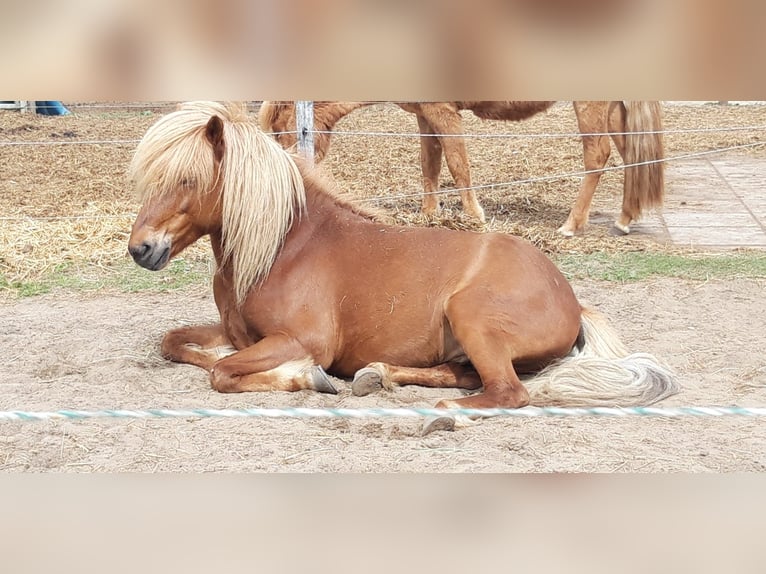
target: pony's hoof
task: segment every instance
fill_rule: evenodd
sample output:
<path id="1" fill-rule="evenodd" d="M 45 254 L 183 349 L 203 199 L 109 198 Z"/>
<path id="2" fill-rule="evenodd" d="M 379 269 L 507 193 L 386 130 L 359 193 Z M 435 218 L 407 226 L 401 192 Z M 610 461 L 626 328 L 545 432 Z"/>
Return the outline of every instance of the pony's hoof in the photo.
<path id="1" fill-rule="evenodd" d="M 465 209 L 466 213 L 475 221 L 481 224 L 486 224 L 486 218 L 485 214 L 483 210 L 480 206 L 475 207 L 477 208 L 471 209 Z"/>
<path id="2" fill-rule="evenodd" d="M 449 415 L 428 417 L 423 424 L 421 431 L 421 436 L 425 436 L 435 431 L 454 431 L 456 422 L 455 418 Z"/>
<path id="3" fill-rule="evenodd" d="M 609 231 L 609 235 L 614 236 L 624 236 L 630 234 L 630 227 L 623 225 L 616 221 Z"/>
<path id="4" fill-rule="evenodd" d="M 338 390 L 333 384 L 330 378 L 322 368 L 323 367 L 317 365 L 311 368 L 311 378 L 314 391 L 315 390 L 322 393 L 334 394 L 338 394 Z"/>
<path id="5" fill-rule="evenodd" d="M 566 226 L 560 226 L 562 227 L 558 228 L 557 233 L 565 237 L 574 237 L 576 234 L 576 232 L 570 228 Z"/>
<path id="6" fill-rule="evenodd" d="M 365 367 L 356 372 L 351 385 L 352 394 L 355 396 L 365 396 L 380 391 L 383 387 L 383 375 L 377 370 L 370 367 Z"/>

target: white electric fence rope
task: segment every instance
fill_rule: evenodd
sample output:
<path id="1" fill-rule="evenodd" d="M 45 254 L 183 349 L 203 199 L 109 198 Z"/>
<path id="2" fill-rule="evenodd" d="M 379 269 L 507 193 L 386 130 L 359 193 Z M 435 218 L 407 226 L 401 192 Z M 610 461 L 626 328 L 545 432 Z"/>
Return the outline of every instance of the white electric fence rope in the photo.
<path id="1" fill-rule="evenodd" d="M 53 420 L 116 419 L 183 418 L 298 418 L 302 419 L 333 418 L 359 419 L 378 418 L 417 418 L 447 416 L 528 418 L 535 417 L 614 417 L 645 416 L 670 418 L 743 416 L 748 417 L 766 417 L 766 407 L 710 407 L 688 406 L 684 407 L 632 407 L 626 408 L 608 407 L 575 408 L 553 407 L 527 407 L 516 409 L 493 408 L 485 409 L 387 408 L 289 408 L 195 409 L 94 410 L 22 411 L 0 411 L 0 421 L 13 421 L 17 422 Z"/>

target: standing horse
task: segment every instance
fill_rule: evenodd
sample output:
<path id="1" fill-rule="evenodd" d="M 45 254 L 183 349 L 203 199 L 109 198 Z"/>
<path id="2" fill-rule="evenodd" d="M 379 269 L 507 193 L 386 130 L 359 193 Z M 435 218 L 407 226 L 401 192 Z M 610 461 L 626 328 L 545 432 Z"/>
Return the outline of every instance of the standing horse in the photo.
<path id="1" fill-rule="evenodd" d="M 221 392 L 312 390 L 337 393 L 328 375 L 351 378 L 353 394 L 364 395 L 378 389 L 408 384 L 481 390 L 478 394 L 439 402 L 438 407 L 520 407 L 530 404 L 629 405 L 653 403 L 677 391 L 674 377 L 647 354 L 628 354 L 602 316 L 580 306 L 568 282 L 546 256 L 528 242 L 510 235 L 383 225 L 335 193 L 318 175 L 264 134 L 241 107 L 201 102 L 185 104 L 150 127 L 137 148 L 129 172 L 144 203 L 133 225 L 128 248 L 137 264 L 156 271 L 198 238 L 209 234 L 215 259 L 214 298 L 222 321 L 216 325 L 183 327 L 166 333 L 161 352 L 170 360 L 198 365 L 209 372 L 212 387 Z M 519 374 L 539 373 L 522 384 Z M 221 349 L 233 348 L 233 354 L 220 358 Z"/>
<path id="2" fill-rule="evenodd" d="M 658 102 L 632 101 L 579 101 L 573 103 L 582 139 L 585 173 L 575 203 L 566 221 L 557 231 L 568 237 L 583 232 L 588 222 L 593 195 L 611 151 L 609 134 L 627 166 L 624 175 L 622 211 L 614 225 L 616 232 L 627 235 L 631 224 L 645 210 L 662 204 L 664 189 L 663 146 L 661 108 Z M 485 221 L 484 212 L 471 187 L 470 170 L 462 126 L 461 110 L 470 110 L 481 119 L 522 121 L 548 109 L 555 103 L 548 101 L 490 101 L 486 102 L 444 102 L 396 103 L 404 110 L 416 115 L 421 135 L 421 162 L 424 190 L 422 209 L 424 213 L 433 214 L 438 210 L 437 192 L 443 154 L 456 186 L 460 190 L 463 207 L 466 213 L 480 221 Z M 295 145 L 295 111 L 293 102 L 263 102 L 259 112 L 259 120 L 263 131 L 278 132 L 276 137 L 284 147 Z M 315 129 L 321 131 L 315 143 L 316 161 L 322 161 L 330 145 L 329 133 L 337 121 L 355 109 L 368 104 L 336 102 L 315 102 Z"/>

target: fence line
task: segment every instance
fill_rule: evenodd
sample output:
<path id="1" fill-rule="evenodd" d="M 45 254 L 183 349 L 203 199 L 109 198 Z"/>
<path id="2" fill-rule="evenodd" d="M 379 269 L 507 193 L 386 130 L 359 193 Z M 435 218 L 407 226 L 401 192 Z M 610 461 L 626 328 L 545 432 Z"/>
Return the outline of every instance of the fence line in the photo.
<path id="1" fill-rule="evenodd" d="M 656 163 L 666 163 L 679 160 L 709 156 L 733 150 L 746 149 L 766 145 L 765 141 L 699 152 L 695 152 L 660 159 L 608 167 L 592 170 L 587 170 L 547 176 L 542 176 L 506 182 L 477 185 L 468 187 L 443 189 L 429 193 L 450 195 L 464 191 L 482 191 L 495 188 L 518 186 L 579 177 L 595 173 L 603 173 Z M 11 217 L 11 216 L 0 217 L 0 221 L 59 220 L 88 220 L 113 219 L 135 217 L 137 214 L 118 214 L 114 215 L 68 216 L 46 216 L 42 217 L 28 216 Z M 380 202 L 421 197 L 427 193 L 421 191 L 416 193 L 404 194 L 394 194 L 356 199 L 357 202 Z"/>
<path id="2" fill-rule="evenodd" d="M 50 146 L 75 145 L 123 145 L 130 144 L 134 145 L 139 143 L 141 139 L 132 139 L 130 140 L 86 140 L 54 141 L 0 141 L 0 147 L 35 146 L 39 146 L 43 147 Z"/>
<path id="3" fill-rule="evenodd" d="M 471 190 L 484 190 L 499 187 L 546 182 L 584 176 L 589 174 L 610 172 L 627 168 L 658 163 L 664 163 L 679 160 L 706 156 L 733 150 L 751 148 L 766 145 L 765 141 L 700 152 L 695 152 L 672 157 L 620 165 L 592 170 L 586 170 L 564 174 L 556 174 L 548 176 L 543 176 L 503 183 L 488 184 L 459 188 L 452 188 L 429 192 L 429 194 L 451 194 Z M 397 194 L 367 198 L 359 198 L 355 201 L 364 202 L 377 202 L 395 199 L 403 199 L 424 196 L 427 192 L 419 192 L 410 194 Z"/>
<path id="4" fill-rule="evenodd" d="M 557 139 L 602 136 L 633 135 L 648 135 L 657 134 L 670 135 L 703 133 L 707 134 L 749 131 L 766 131 L 766 125 L 757 125 L 753 126 L 740 126 L 717 128 L 697 128 L 627 132 L 549 133 L 515 133 L 493 134 L 471 133 L 449 134 L 422 134 L 418 132 L 350 131 L 320 130 L 308 130 L 312 134 L 328 134 L 337 136 L 404 137 L 409 138 L 432 137 L 457 137 L 483 139 Z M 0 147 L 31 146 L 90 145 L 137 145 L 141 139 L 129 139 L 127 140 L 95 140 L 29 141 L 0 141 Z M 272 135 L 300 135 L 297 130 L 272 132 Z"/>
<path id="5" fill-rule="evenodd" d="M 587 132 L 565 133 L 508 133 L 498 134 L 476 133 L 442 134 L 424 134 L 417 132 L 377 132 L 322 130 L 314 130 L 314 133 L 344 136 L 357 136 L 410 137 L 414 138 L 425 137 L 457 137 L 487 139 L 545 139 L 568 138 L 627 135 L 648 135 L 661 134 L 666 135 L 704 133 L 722 133 L 742 131 L 766 131 L 766 125 L 757 125 L 755 126 L 739 126 L 719 128 L 696 128 L 657 130 L 618 132 Z M 295 131 L 273 132 L 274 135 L 295 134 Z"/>
<path id="6" fill-rule="evenodd" d="M 743 416 L 748 417 L 766 417 L 766 407 L 710 407 L 688 406 L 684 407 L 603 407 L 581 408 L 547 407 L 525 407 L 517 409 L 492 408 L 486 409 L 386 408 L 301 408 L 297 407 L 275 408 L 211 409 L 203 408 L 176 410 L 172 409 L 112 410 L 0 411 L 0 421 L 13 421 L 18 422 L 52 420 L 79 420 L 103 418 L 123 419 L 176 418 L 260 418 L 323 419 L 334 418 L 357 419 L 380 418 L 418 418 L 448 416 L 533 418 L 538 417 L 619 417 L 640 416 L 674 418 Z"/>
<path id="7" fill-rule="evenodd" d="M 130 214 L 110 214 L 92 215 L 70 216 L 0 216 L 0 221 L 52 221 L 83 220 L 97 220 L 114 219 L 135 218 L 137 214 L 137 213 Z"/>

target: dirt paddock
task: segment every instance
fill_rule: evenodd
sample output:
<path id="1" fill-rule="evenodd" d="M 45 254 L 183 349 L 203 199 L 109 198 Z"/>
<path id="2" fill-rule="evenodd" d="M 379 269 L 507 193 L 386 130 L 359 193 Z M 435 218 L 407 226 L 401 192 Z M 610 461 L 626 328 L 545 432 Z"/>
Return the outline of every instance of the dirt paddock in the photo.
<path id="1" fill-rule="evenodd" d="M 109 471 L 490 472 L 760 472 L 766 470 L 766 425 L 762 419 L 738 417 L 670 419 L 631 416 L 627 418 L 489 419 L 460 430 L 420 437 L 420 422 L 408 419 L 331 420 L 177 419 L 0 422 L 0 471 L 67 472 Z M 185 324 L 216 321 L 210 289 L 204 285 L 170 293 L 60 290 L 34 297 L 0 296 L 0 342 L 5 354 L 0 369 L 0 410 L 241 408 L 248 407 L 427 407 L 459 392 L 409 387 L 358 398 L 343 383 L 338 397 L 305 392 L 222 395 L 212 391 L 202 369 L 165 362 L 158 354 L 158 343 L 165 330 Z M 655 279 L 623 284 L 578 280 L 574 285 L 579 297 L 609 315 L 631 350 L 655 353 L 678 372 L 683 391 L 662 406 L 766 406 L 766 329 L 765 280 L 716 280 L 705 282 Z M 77 268 L 113 270 L 127 265 L 124 243 L 135 204 L 122 178 L 131 145 L 95 145 L 0 148 L 0 159 L 8 172 L 0 184 L 4 220 L 0 241 L 0 270 L 8 283 L 43 276 L 62 261 Z M 574 194 L 547 184 L 531 192 L 496 192 L 482 197 L 490 219 L 487 229 L 521 233 L 549 252 L 673 250 L 640 237 L 608 238 L 605 226 L 593 226 L 587 236 L 561 244 L 554 232 L 565 216 Z M 370 146 L 345 140 L 327 166 L 340 183 L 359 196 L 418 190 L 417 146 L 411 139 L 375 148 L 375 162 L 364 162 Z M 134 112 L 82 112 L 71 118 L 0 117 L 0 140 L 137 138 L 156 117 Z M 497 151 L 473 143 L 474 181 L 507 181 L 522 176 L 517 169 L 576 171 L 580 160 L 576 141 L 543 153 L 528 145 L 497 159 Z M 711 125 L 714 120 L 742 125 L 763 124 L 763 110 L 713 112 L 689 108 L 687 115 L 672 109 L 668 119 L 672 126 Z M 373 109 L 344 125 L 351 131 L 364 122 L 367 129 L 413 131 L 407 116 Z M 708 140 L 669 140 L 670 152 L 751 142 L 756 137 L 745 133 Z M 617 210 L 620 178 L 608 176 L 598 193 L 594 211 L 597 218 Z M 401 224 L 438 225 L 417 216 L 417 201 L 383 204 Z M 545 129 L 562 132 L 573 130 L 573 114 L 565 107 L 557 107 Z M 469 226 L 454 209 L 456 199 L 448 197 L 446 218 L 451 226 Z M 90 223 L 55 218 L 83 215 L 110 216 Z M 509 131 L 509 125 L 469 124 L 469 128 Z M 523 124 L 524 131 L 533 132 L 538 124 Z"/>
<path id="2" fill-rule="evenodd" d="M 766 471 L 766 427 L 762 420 L 736 417 L 688 419 L 634 418 L 490 419 L 452 433 L 440 432 L 421 438 L 418 421 L 407 419 L 334 420 L 198 419 L 106 420 L 0 423 L 0 469 L 8 471 L 432 471 L 541 472 L 558 471 L 639 472 L 714 471 Z M 193 408 L 309 407 L 428 407 L 452 391 L 408 387 L 360 398 L 353 397 L 345 384 L 337 397 L 305 392 L 222 395 L 210 390 L 206 373 L 194 367 L 163 362 L 156 347 L 164 330 L 186 323 L 215 320 L 216 312 L 209 293 L 34 297 L 0 307 L 0 345 L 12 353 L 0 367 L 0 410 Z M 588 282 L 575 285 L 580 296 L 610 315 L 632 349 L 659 354 L 680 374 L 683 392 L 662 404 L 763 406 L 766 402 L 766 371 L 761 350 L 766 346 L 766 307 L 762 303 L 764 281 L 685 282 L 665 280 L 619 285 Z"/>

